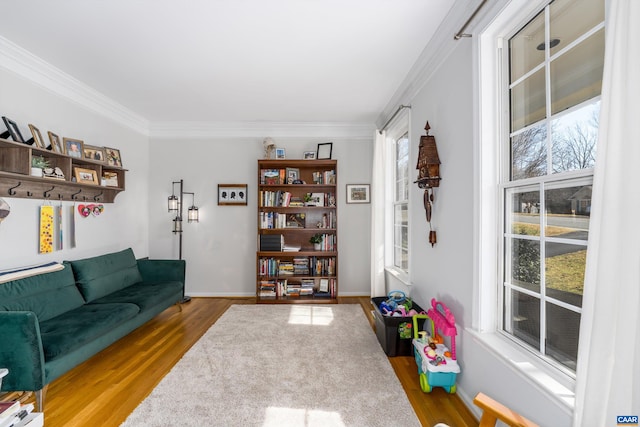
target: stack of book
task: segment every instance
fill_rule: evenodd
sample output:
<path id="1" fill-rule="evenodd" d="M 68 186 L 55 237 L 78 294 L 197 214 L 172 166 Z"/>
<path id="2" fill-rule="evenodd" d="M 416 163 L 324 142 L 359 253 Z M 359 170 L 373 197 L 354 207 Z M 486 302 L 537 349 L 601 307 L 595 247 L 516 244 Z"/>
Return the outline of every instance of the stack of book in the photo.
<path id="1" fill-rule="evenodd" d="M 22 405 L 19 401 L 0 401 L 0 427 L 21 427 L 25 426 L 34 427 L 39 427 L 43 425 L 44 418 L 42 413 L 37 413 L 33 412 L 35 406 L 31 403 Z"/>
<path id="2" fill-rule="evenodd" d="M 284 244 L 284 236 L 281 234 L 260 234 L 260 251 L 282 251 Z"/>

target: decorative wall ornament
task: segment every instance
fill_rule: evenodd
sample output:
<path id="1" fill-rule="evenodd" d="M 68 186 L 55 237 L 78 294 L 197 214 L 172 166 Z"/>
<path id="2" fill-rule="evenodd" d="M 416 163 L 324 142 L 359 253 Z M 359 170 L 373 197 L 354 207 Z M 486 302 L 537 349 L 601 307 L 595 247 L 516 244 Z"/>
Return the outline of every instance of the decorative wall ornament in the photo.
<path id="1" fill-rule="evenodd" d="M 10 213 L 10 207 L 9 205 L 4 199 L 0 198 L 0 222 L 2 222 Z"/>
<path id="2" fill-rule="evenodd" d="M 435 137 L 429 135 L 430 126 L 427 120 L 425 127 L 426 135 L 420 138 L 419 150 L 417 166 L 419 173 L 418 178 L 415 182 L 419 187 L 424 189 L 423 202 L 426 214 L 426 219 L 429 225 L 429 242 L 433 247 L 437 240 L 436 235 L 436 231 L 432 229 L 431 221 L 432 213 L 432 204 L 434 200 L 434 193 L 433 188 L 438 187 L 441 179 L 439 170 L 440 160 L 438 155 Z"/>

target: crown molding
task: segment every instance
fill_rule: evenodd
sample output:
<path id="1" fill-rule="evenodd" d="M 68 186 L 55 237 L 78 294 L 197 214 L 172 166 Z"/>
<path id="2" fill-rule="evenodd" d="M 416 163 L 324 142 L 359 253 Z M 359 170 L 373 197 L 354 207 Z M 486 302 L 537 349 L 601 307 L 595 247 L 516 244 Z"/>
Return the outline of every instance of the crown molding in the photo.
<path id="1" fill-rule="evenodd" d="M 5 38 L 0 35 L 0 67 L 12 72 L 29 81 L 76 103 L 86 108 L 134 130 L 144 135 L 149 135 L 149 123 L 146 119 L 85 84 Z"/>
<path id="2" fill-rule="evenodd" d="M 151 123 L 149 135 L 151 139 L 179 138 L 184 139 L 229 138 L 263 138 L 267 136 L 278 138 L 328 138 L 361 139 L 372 140 L 375 130 L 374 123 L 341 123 L 291 122 L 258 122 L 157 122 Z"/>

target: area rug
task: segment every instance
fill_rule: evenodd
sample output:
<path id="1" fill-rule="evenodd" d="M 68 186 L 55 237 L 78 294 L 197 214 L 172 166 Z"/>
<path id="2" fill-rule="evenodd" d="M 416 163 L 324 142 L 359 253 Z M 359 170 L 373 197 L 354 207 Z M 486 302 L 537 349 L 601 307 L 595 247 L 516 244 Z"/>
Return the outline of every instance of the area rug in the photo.
<path id="1" fill-rule="evenodd" d="M 122 427 L 207 426 L 314 427 L 421 426 L 360 305 L 339 304 L 330 305 L 232 305 L 184 356 L 124 422 Z"/>

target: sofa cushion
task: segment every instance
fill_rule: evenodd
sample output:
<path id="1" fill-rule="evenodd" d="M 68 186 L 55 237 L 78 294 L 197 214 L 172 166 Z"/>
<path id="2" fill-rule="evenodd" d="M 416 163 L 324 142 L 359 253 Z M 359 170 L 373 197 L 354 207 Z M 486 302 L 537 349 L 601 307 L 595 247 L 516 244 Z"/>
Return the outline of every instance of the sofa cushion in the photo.
<path id="1" fill-rule="evenodd" d="M 114 303 L 127 302 L 135 304 L 140 307 L 142 313 L 149 309 L 163 303 L 173 295 L 182 294 L 183 283 L 176 281 L 168 281 L 166 282 L 141 282 L 118 291 L 99 299 L 93 301 L 92 304 Z"/>
<path id="2" fill-rule="evenodd" d="M 134 304 L 122 303 L 118 304 L 87 304 L 56 317 L 40 323 L 40 329 L 45 359 L 48 360 L 69 352 L 81 346 L 97 339 L 135 316 L 139 313 L 139 307 Z"/>
<path id="3" fill-rule="evenodd" d="M 35 313 L 39 321 L 46 321 L 83 305 L 85 301 L 76 286 L 74 276 L 71 267 L 66 264 L 64 269 L 57 271 L 27 277 L 0 284 L 0 310 L 9 311 L 31 311 Z"/>
<path id="4" fill-rule="evenodd" d="M 79 289 L 87 303 L 136 283 L 142 280 L 133 251 L 130 248 L 119 252 L 69 262 L 73 269 Z"/>

